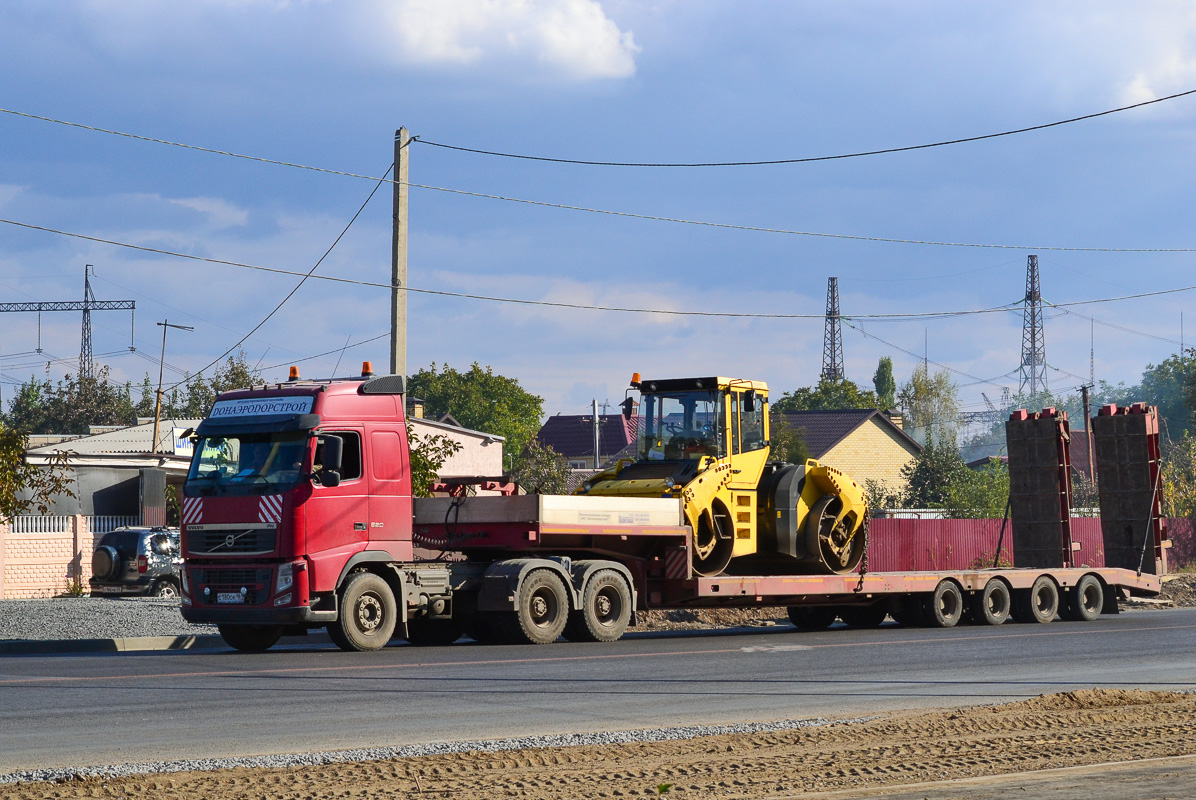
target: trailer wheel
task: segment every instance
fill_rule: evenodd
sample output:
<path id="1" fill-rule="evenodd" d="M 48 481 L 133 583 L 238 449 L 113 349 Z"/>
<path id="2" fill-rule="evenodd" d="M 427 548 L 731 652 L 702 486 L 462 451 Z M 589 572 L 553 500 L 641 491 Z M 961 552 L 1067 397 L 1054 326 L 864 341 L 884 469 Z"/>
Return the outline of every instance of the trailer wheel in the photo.
<path id="1" fill-rule="evenodd" d="M 380 576 L 366 572 L 359 572 L 349 578 L 341 593 L 340 612 L 338 620 L 327 626 L 328 633 L 333 642 L 343 650 L 352 651 L 378 650 L 385 646 L 394 633 L 397 617 L 397 605 L 391 588 Z"/>
<path id="2" fill-rule="evenodd" d="M 222 625 L 217 626 L 220 635 L 229 646 L 237 650 L 245 652 L 262 652 L 269 649 L 282 637 L 282 626 L 262 625 Z"/>
<path id="3" fill-rule="evenodd" d="M 555 572 L 547 569 L 539 569 L 527 575 L 519 589 L 515 602 L 515 610 L 497 614 L 496 619 L 504 641 L 522 644 L 548 644 L 555 641 L 562 633 L 569 616 L 569 601 L 564 584 Z"/>
<path id="4" fill-rule="evenodd" d="M 875 628 L 880 626 L 888 615 L 886 607 L 882 602 L 866 606 L 849 606 L 841 608 L 839 615 L 845 624 L 852 628 Z"/>
<path id="5" fill-rule="evenodd" d="M 985 585 L 982 591 L 974 594 L 972 600 L 973 622 L 994 625 L 1003 624 L 1009 617 L 1011 609 L 1011 596 L 1009 587 L 1002 579 L 992 578 Z"/>
<path id="6" fill-rule="evenodd" d="M 417 619 L 408 621 L 406 640 L 413 645 L 424 646 L 442 646 L 449 645 L 457 641 L 464 632 L 464 626 L 457 620 L 450 619 L 440 620 Z"/>
<path id="7" fill-rule="evenodd" d="M 1058 589 L 1052 578 L 1041 574 L 1033 583 L 1030 589 L 1014 592 L 1012 608 L 1013 617 L 1017 622 L 1024 623 L 1038 622 L 1044 624 L 1052 622 L 1058 611 L 1059 603 Z"/>
<path id="8" fill-rule="evenodd" d="M 624 578 L 613 570 L 601 570 L 591 577 L 585 588 L 580 609 L 572 611 L 563 632 L 566 639 L 573 641 L 606 642 L 617 641 L 625 632 L 631 616 L 631 593 Z"/>
<path id="9" fill-rule="evenodd" d="M 838 617 L 839 609 L 829 606 L 794 606 L 788 608 L 788 615 L 792 623 L 800 630 L 823 630 L 829 628 Z"/>
<path id="10" fill-rule="evenodd" d="M 1096 576 L 1089 574 L 1082 577 L 1072 589 L 1062 612 L 1064 618 L 1073 621 L 1093 621 L 1099 617 L 1104 607 L 1104 590 L 1099 580 Z"/>
<path id="11" fill-rule="evenodd" d="M 938 584 L 933 592 L 926 597 L 923 612 L 923 619 L 933 627 L 947 628 L 954 627 L 961 619 L 964 605 L 962 593 L 958 585 L 953 580 L 945 579 Z"/>

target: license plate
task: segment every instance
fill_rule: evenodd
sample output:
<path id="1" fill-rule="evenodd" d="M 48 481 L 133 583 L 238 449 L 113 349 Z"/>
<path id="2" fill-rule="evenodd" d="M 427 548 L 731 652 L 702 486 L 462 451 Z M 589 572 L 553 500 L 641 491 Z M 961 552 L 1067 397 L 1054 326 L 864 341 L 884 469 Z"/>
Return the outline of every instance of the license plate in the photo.
<path id="1" fill-rule="evenodd" d="M 102 593 L 119 594 L 123 593 L 123 587 L 119 586 L 105 586 L 103 587 L 99 587 Z"/>
<path id="2" fill-rule="evenodd" d="M 226 604 L 244 604 L 244 596 L 239 593 L 217 593 L 217 603 Z"/>

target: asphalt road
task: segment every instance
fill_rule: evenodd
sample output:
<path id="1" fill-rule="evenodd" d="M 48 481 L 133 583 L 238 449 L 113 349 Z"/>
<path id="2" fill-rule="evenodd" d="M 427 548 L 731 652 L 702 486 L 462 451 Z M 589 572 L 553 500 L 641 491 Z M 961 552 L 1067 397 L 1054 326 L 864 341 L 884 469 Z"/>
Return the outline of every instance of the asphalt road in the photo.
<path id="1" fill-rule="evenodd" d="M 547 647 L 483 646 L 467 643 L 444 648 L 389 647 L 379 653 L 344 653 L 327 646 L 292 647 L 255 655 L 227 651 L 0 657 L 0 773 L 40 767 L 67 767 L 273 753 L 307 752 L 414 743 L 743 721 L 867 715 L 883 710 L 1011 701 L 1046 693 L 1093 686 L 1196 690 L 1196 608 L 1108 615 L 1095 622 L 924 629 L 833 630 L 806 634 L 783 628 L 712 634 L 636 634 L 611 645 L 558 643 Z"/>

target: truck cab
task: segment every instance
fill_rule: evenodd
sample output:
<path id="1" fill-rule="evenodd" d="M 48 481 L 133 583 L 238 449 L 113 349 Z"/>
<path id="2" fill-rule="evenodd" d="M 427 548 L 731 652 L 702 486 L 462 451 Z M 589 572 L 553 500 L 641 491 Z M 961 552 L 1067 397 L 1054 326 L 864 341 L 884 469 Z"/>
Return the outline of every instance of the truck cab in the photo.
<path id="1" fill-rule="evenodd" d="M 221 394 L 195 433 L 195 454 L 184 486 L 181 512 L 182 548 L 185 561 L 181 612 L 191 622 L 261 626 L 275 632 L 286 626 L 307 629 L 336 619 L 336 589 L 357 564 L 412 560 L 412 498 L 402 376 L 373 377 L 367 365 L 361 377 L 347 380 L 301 381 L 295 369 L 289 382 Z"/>

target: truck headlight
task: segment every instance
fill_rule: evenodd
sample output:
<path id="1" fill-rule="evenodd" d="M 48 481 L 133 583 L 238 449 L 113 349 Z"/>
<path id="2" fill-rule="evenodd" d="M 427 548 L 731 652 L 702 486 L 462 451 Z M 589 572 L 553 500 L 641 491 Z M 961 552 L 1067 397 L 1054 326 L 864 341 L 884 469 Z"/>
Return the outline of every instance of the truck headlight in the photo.
<path id="1" fill-rule="evenodd" d="M 291 588 L 294 584 L 293 567 L 292 563 L 286 563 L 279 566 L 276 581 L 275 594 L 281 593 Z"/>

